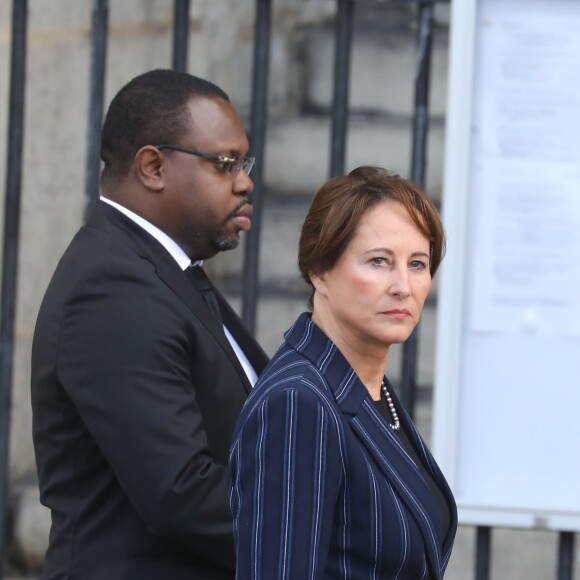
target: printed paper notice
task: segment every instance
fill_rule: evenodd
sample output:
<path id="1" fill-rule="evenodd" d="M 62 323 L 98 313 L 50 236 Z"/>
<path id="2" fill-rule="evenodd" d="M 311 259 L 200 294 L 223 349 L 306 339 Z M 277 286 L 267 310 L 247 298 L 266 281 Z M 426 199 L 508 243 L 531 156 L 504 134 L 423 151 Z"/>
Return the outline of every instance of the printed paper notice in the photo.
<path id="1" fill-rule="evenodd" d="M 469 292 L 472 329 L 476 331 L 537 333 L 580 337 L 580 57 L 580 10 L 557 10 L 560 3 L 556 0 L 553 10 L 533 10 L 538 3 L 530 2 L 527 9 L 498 10 L 494 1 L 493 19 L 480 14 L 479 41 L 486 49 L 480 51 L 479 76 L 475 79 L 474 130 L 470 219 L 476 264 L 469 265 L 474 274 Z"/>

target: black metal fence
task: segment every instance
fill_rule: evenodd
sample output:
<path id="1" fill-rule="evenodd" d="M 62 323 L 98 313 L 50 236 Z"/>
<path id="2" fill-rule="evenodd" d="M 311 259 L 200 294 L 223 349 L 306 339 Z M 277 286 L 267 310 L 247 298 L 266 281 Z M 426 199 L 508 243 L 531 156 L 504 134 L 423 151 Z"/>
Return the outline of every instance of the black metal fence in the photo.
<path id="1" fill-rule="evenodd" d="M 0 325 L 0 580 L 2 579 L 7 545 L 8 458 L 14 347 L 14 333 L 18 263 L 21 186 L 24 125 L 26 51 L 28 0 L 12 0 L 12 29 L 7 164 L 5 198 Z M 259 275 L 258 260 L 263 191 L 263 164 L 266 136 L 272 0 L 256 0 L 256 13 L 253 70 L 250 141 L 257 161 L 252 176 L 255 183 L 253 225 L 246 239 L 242 287 L 242 317 L 249 329 L 254 332 L 256 319 Z M 424 186 L 426 163 L 426 147 L 429 125 L 429 86 L 435 3 L 450 0 L 397 0 L 401 4 L 414 5 L 417 17 L 416 60 L 410 178 Z M 92 0 L 91 64 L 89 117 L 85 181 L 85 207 L 98 195 L 100 166 L 99 155 L 99 136 L 103 116 L 109 9 L 109 0 Z M 337 0 L 331 141 L 330 176 L 342 174 L 344 169 L 349 116 L 349 85 L 354 13 L 361 0 Z M 190 0 L 174 0 L 174 18 L 172 67 L 178 70 L 187 70 Z M 402 401 L 412 415 L 415 404 L 418 335 L 415 330 L 404 346 L 401 386 Z M 476 537 L 475 580 L 487 580 L 490 576 L 491 544 L 492 528 L 479 526 Z M 573 576 L 574 532 L 560 532 L 556 580 L 571 580 Z"/>

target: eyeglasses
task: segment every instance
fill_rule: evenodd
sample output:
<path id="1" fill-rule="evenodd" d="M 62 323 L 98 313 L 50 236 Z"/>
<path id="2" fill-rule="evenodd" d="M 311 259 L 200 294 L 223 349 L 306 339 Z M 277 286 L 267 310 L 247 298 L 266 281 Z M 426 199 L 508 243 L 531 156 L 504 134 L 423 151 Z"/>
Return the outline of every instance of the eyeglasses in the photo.
<path id="1" fill-rule="evenodd" d="M 242 169 L 248 176 L 255 162 L 255 157 L 250 157 L 234 158 L 200 151 L 180 146 L 167 144 L 160 144 L 155 146 L 158 149 L 166 149 L 178 151 L 212 160 L 225 166 L 228 172 L 236 174 L 237 175 Z"/>

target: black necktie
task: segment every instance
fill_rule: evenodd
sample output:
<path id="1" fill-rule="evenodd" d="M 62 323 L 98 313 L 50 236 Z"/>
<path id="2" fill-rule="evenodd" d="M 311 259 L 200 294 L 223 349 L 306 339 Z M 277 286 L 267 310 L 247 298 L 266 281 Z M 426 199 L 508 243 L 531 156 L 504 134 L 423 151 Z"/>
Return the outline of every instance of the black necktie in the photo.
<path id="1" fill-rule="evenodd" d="M 201 294 L 206 304 L 211 312 L 219 323 L 221 325 L 223 324 L 219 305 L 215 291 L 212 285 L 201 266 L 191 266 L 186 268 L 185 272 L 192 281 L 194 285 Z"/>

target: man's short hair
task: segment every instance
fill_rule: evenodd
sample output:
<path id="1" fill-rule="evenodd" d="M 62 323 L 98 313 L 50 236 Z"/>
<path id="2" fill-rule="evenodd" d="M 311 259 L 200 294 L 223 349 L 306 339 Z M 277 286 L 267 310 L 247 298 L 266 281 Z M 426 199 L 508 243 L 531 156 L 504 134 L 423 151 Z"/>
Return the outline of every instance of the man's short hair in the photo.
<path id="1" fill-rule="evenodd" d="M 216 85 L 208 81 L 186 73 L 163 69 L 157 69 L 145 73 L 134 78 L 119 91 L 110 104 L 101 133 L 101 158 L 105 165 L 103 176 L 108 174 L 117 178 L 126 175 L 137 152 L 143 146 L 164 143 L 178 144 L 180 139 L 190 126 L 191 118 L 187 104 L 192 97 L 219 98 L 229 101 L 228 95 Z"/>

